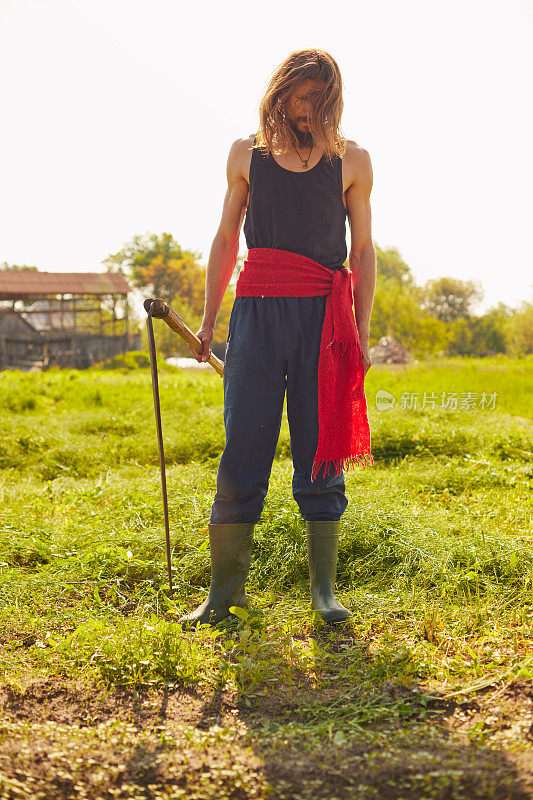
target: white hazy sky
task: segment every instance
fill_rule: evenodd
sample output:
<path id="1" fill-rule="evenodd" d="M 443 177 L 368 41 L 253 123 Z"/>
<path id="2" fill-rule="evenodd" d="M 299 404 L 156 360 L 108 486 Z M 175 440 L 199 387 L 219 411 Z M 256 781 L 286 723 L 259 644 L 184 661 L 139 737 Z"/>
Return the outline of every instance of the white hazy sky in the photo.
<path id="1" fill-rule="evenodd" d="M 344 133 L 369 151 L 373 165 L 374 185 L 371 197 L 374 242 L 381 247 L 396 246 L 420 283 L 441 275 L 480 281 L 485 295 L 479 313 L 501 301 L 513 306 L 533 299 L 532 254 L 533 120 L 531 89 L 533 70 L 533 0 L 352 0 L 260 3 L 165 0 L 0 0 L 0 262 L 35 265 L 47 271 L 102 271 L 102 260 L 137 234 L 170 231 L 182 246 L 207 256 L 219 222 L 226 185 L 226 162 L 231 142 L 256 130 L 258 103 L 271 72 L 292 50 L 315 46 L 330 51 L 340 65 L 345 89 Z M 241 254 L 247 249 L 242 235 Z"/>

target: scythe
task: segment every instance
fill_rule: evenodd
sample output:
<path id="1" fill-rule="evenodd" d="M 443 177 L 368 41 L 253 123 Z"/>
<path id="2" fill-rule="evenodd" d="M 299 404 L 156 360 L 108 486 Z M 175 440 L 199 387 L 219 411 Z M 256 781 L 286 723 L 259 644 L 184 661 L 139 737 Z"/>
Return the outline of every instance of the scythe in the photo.
<path id="1" fill-rule="evenodd" d="M 161 298 L 147 298 L 144 302 L 144 307 L 147 313 L 147 323 L 152 385 L 159 454 L 166 540 L 166 549 L 168 573 L 170 591 L 173 592 L 169 523 L 164 450 L 161 419 L 156 352 L 153 328 L 152 318 L 163 319 L 170 328 L 177 333 L 198 353 L 202 351 L 202 343 L 198 338 L 187 326 L 179 315 Z M 224 363 L 212 353 L 207 362 L 222 376 Z"/>

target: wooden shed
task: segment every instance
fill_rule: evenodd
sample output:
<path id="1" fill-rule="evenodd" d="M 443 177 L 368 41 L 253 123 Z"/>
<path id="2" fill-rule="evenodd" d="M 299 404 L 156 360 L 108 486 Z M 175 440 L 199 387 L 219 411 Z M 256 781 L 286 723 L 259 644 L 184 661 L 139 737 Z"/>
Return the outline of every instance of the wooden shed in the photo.
<path id="1" fill-rule="evenodd" d="M 128 294 L 133 291 L 121 273 L 54 273 L 29 270 L 0 270 L 0 369 L 17 369 L 46 368 L 53 365 L 82 368 L 114 355 L 140 347 L 140 333 L 130 329 Z"/>

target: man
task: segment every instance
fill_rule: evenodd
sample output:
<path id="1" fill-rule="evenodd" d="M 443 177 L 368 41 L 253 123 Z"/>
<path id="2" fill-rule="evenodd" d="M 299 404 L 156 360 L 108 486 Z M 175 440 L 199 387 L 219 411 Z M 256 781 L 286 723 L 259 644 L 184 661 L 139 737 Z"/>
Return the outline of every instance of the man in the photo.
<path id="1" fill-rule="evenodd" d="M 326 623 L 339 623 L 352 615 L 333 595 L 338 553 L 340 518 L 347 506 L 343 470 L 356 462 L 372 462 L 363 379 L 370 366 L 369 325 L 375 286 L 376 263 L 371 234 L 370 192 L 373 184 L 369 152 L 339 134 L 343 106 L 341 72 L 329 52 L 311 49 L 292 53 L 273 74 L 260 105 L 258 134 L 233 142 L 227 164 L 228 185 L 220 223 L 208 260 L 204 317 L 198 335 L 204 346 L 197 360 L 208 360 L 218 311 L 235 266 L 242 220 L 249 253 L 239 277 L 229 328 L 224 371 L 224 417 L 227 443 L 219 464 L 216 492 L 210 518 L 211 585 L 208 597 L 196 610 L 180 619 L 184 626 L 218 622 L 229 614 L 230 606 L 248 606 L 244 586 L 250 565 L 253 530 L 261 515 L 280 428 L 285 391 L 294 471 L 292 491 L 306 524 L 312 606 Z M 347 258 L 345 221 L 347 216 L 351 228 L 350 271 L 342 265 Z"/>

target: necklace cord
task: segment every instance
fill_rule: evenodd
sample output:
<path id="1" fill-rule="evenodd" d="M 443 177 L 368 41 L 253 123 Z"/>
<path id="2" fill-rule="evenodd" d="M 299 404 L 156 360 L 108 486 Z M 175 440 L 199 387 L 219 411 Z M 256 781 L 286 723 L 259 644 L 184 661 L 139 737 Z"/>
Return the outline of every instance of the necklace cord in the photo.
<path id="1" fill-rule="evenodd" d="M 303 159 L 296 148 L 293 146 L 298 156 L 304 165 L 304 168 L 308 168 L 308 162 L 310 158 L 312 151 L 314 147 L 314 141 L 311 147 L 311 148 L 311 149 L 307 158 L 308 159 Z"/>

